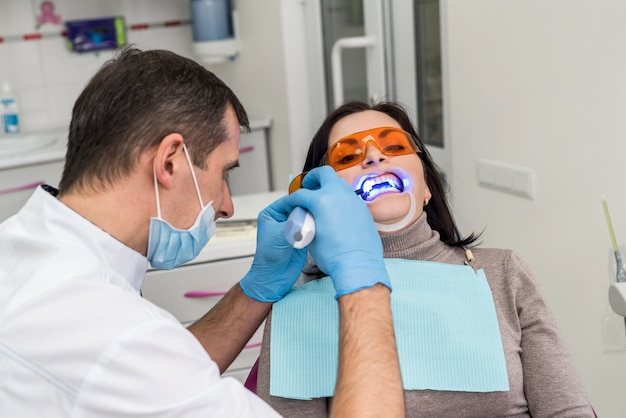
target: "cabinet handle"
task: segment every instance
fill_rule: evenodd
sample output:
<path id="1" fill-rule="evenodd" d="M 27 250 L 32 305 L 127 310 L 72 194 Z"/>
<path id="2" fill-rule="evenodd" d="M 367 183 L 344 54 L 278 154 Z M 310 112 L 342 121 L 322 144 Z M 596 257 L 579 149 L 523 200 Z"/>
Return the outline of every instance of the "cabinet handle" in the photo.
<path id="1" fill-rule="evenodd" d="M 219 297 L 223 296 L 228 292 L 219 292 L 197 291 L 190 291 L 185 293 L 184 292 L 184 297 L 189 298 L 200 298 L 215 297 Z"/>
<path id="2" fill-rule="evenodd" d="M 241 154 L 250 152 L 254 151 L 254 146 L 252 145 L 244 147 L 243 147 L 239 149 L 239 153 Z"/>
<path id="3" fill-rule="evenodd" d="M 39 186 L 45 184 L 45 182 L 43 181 L 37 181 L 32 183 L 20 186 L 9 188 L 8 189 L 0 190 L 0 195 L 8 194 L 37 188 Z"/>

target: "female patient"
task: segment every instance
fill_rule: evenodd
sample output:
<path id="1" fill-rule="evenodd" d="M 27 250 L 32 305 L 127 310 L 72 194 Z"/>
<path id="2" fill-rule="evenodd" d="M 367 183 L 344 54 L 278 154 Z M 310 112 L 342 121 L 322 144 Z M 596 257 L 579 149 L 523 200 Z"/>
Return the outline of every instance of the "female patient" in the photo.
<path id="1" fill-rule="evenodd" d="M 350 102 L 340 107 L 327 117 L 312 140 L 304 168 L 304 172 L 323 164 L 332 166 L 342 178 L 348 181 L 366 202 L 379 229 L 386 258 L 428 261 L 462 266 L 468 264 L 485 274 L 495 308 L 494 327 L 499 330 L 506 367 L 502 372 L 508 379 L 508 390 L 493 391 L 431 390 L 405 390 L 406 416 L 433 417 L 555 416 L 566 417 L 593 417 L 594 413 L 568 353 L 528 266 L 519 256 L 508 250 L 475 248 L 477 236 L 462 237 L 456 226 L 447 202 L 445 180 L 422 143 L 403 108 L 397 104 L 388 102 L 372 105 L 361 102 Z M 331 398 L 295 400 L 269 395 L 270 343 L 271 318 L 268 318 L 260 357 L 257 393 L 278 411 L 288 417 L 327 417 Z"/>

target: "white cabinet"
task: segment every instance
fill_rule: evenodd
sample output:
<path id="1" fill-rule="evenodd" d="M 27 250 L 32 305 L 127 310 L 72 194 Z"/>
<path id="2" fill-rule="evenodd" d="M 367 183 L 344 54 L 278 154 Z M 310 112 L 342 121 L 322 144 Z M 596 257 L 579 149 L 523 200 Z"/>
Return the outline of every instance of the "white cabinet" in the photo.
<path id="1" fill-rule="evenodd" d="M 64 159 L 67 135 L 65 131 L 50 131 L 9 138 L 0 137 L 0 223 L 16 213 L 26 202 L 39 184 L 45 183 L 56 187 L 60 181 L 64 165 Z"/>
<path id="2" fill-rule="evenodd" d="M 269 119 L 251 119 L 250 124 L 251 132 L 241 134 L 239 152 L 239 167 L 233 170 L 229 173 L 228 180 L 231 195 L 236 196 L 268 192 L 272 190 L 271 173 L 269 166 L 268 144 L 269 140 L 268 132 L 270 124 Z"/>
<path id="3" fill-rule="evenodd" d="M 0 223 L 19 211 L 33 193 L 35 188 L 44 183 L 56 186 L 60 180 L 63 169 L 63 160 L 30 166 L 0 169 Z"/>
<path id="4" fill-rule="evenodd" d="M 246 274 L 252 262 L 252 256 L 227 260 L 217 261 L 181 266 L 173 271 L 165 270 L 152 270 L 148 272 L 142 287 L 142 296 L 173 314 L 180 322 L 185 324 L 190 323 L 198 319 L 214 306 L 228 290 Z"/>

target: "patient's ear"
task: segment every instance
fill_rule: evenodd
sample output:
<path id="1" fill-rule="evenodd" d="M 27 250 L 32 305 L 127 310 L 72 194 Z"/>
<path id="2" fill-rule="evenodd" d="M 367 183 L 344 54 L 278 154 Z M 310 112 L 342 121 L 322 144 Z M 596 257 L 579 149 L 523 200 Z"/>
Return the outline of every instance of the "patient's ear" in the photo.
<path id="1" fill-rule="evenodd" d="M 425 187 L 425 192 L 424 194 L 425 204 L 429 203 L 427 202 L 432 198 L 432 194 L 430 191 L 428 186 L 426 184 Z"/>

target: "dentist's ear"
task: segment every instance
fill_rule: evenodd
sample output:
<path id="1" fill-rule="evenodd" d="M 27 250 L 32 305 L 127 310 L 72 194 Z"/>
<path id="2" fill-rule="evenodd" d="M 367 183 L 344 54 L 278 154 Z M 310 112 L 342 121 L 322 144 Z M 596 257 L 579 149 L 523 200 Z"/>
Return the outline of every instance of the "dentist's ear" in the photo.
<path id="1" fill-rule="evenodd" d="M 184 155 L 182 161 L 179 157 L 183 152 L 183 136 L 177 133 L 171 133 L 164 137 L 161 141 L 156 150 L 153 162 L 153 171 L 157 181 L 163 188 L 167 189 L 171 187 L 172 185 L 173 176 L 178 172 L 180 162 L 186 162 Z"/>

